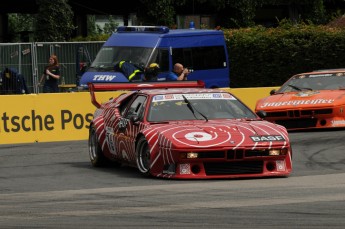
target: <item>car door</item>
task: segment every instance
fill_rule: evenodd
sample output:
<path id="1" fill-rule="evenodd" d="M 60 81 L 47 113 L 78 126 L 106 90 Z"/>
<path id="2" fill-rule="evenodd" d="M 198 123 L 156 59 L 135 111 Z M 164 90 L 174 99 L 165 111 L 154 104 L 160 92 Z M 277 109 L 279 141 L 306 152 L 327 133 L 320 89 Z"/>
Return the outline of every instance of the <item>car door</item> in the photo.
<path id="1" fill-rule="evenodd" d="M 134 98 L 125 111 L 119 122 L 119 128 L 116 133 L 118 141 L 119 152 L 121 156 L 122 160 L 127 162 L 130 164 L 135 164 L 136 160 L 135 149 L 135 139 L 140 129 L 144 125 L 140 125 L 143 119 L 144 115 L 145 107 L 147 100 L 147 96 L 143 95 L 139 95 L 135 98 Z"/>

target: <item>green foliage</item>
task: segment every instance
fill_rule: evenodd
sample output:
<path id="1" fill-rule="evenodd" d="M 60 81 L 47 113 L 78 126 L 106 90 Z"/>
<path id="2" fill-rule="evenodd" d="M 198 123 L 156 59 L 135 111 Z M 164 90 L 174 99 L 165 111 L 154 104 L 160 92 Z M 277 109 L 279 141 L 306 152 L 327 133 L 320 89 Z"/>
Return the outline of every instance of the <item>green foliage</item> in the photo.
<path id="1" fill-rule="evenodd" d="M 309 13 L 309 17 L 312 22 L 316 24 L 322 24 L 326 22 L 325 10 L 323 0 L 314 0 L 311 6 L 311 12 Z"/>
<path id="2" fill-rule="evenodd" d="M 87 32 L 89 36 L 93 36 L 100 33 L 98 33 L 99 29 L 96 26 L 96 19 L 95 15 L 88 15 L 87 20 Z"/>
<path id="3" fill-rule="evenodd" d="M 108 34 L 93 34 L 95 35 L 90 35 L 86 37 L 79 36 L 71 39 L 70 41 L 74 42 L 81 41 L 105 41 L 111 36 Z"/>
<path id="4" fill-rule="evenodd" d="M 8 39 L 12 42 L 18 42 L 23 41 L 21 34 L 33 32 L 34 28 L 35 18 L 28 14 L 9 14 L 8 17 L 9 24 L 8 26 L 10 35 Z"/>
<path id="5" fill-rule="evenodd" d="M 119 24 L 116 22 L 115 21 L 112 15 L 108 16 L 108 23 L 105 23 L 104 27 L 102 28 L 97 24 L 96 23 L 96 16 L 94 15 L 88 15 L 87 20 L 88 36 L 96 36 L 104 34 L 111 34 L 115 31 Z"/>
<path id="6" fill-rule="evenodd" d="M 36 23 L 35 40 L 38 41 L 65 41 L 70 39 L 72 32 L 75 28 L 73 24 L 73 12 L 70 6 L 68 5 L 67 0 L 56 0 L 52 1 L 44 0 L 36 0 L 39 7 L 37 17 Z"/>
<path id="7" fill-rule="evenodd" d="M 231 17 L 230 19 L 233 23 L 239 27 L 248 27 L 253 26 L 255 25 L 254 18 L 256 16 L 256 12 L 257 8 L 261 7 L 262 3 L 262 0 L 228 0 L 229 4 L 235 9 L 236 9 L 237 14 L 235 17 Z"/>
<path id="8" fill-rule="evenodd" d="M 174 18 L 176 13 L 174 9 L 174 4 L 179 4 L 180 1 L 168 0 L 160 0 L 156 1 L 148 0 L 141 0 L 141 1 L 146 9 L 144 11 L 146 15 L 147 13 L 148 18 L 144 19 L 145 20 L 152 21 L 154 25 L 165 25 L 170 26 L 174 24 L 175 24 L 175 22 Z M 142 17 L 145 16 L 143 13 Z"/>
<path id="9" fill-rule="evenodd" d="M 114 18 L 110 15 L 108 19 L 109 19 L 109 23 L 105 23 L 105 25 L 103 29 L 103 33 L 106 34 L 112 34 L 116 29 L 119 25 L 119 24 L 115 22 Z"/>
<path id="10" fill-rule="evenodd" d="M 324 26 L 319 26 L 303 24 L 290 24 L 290 27 L 286 21 L 283 25 L 277 28 L 266 28 L 259 26 L 251 28 L 230 30 L 224 30 L 229 51 L 231 83 L 231 87 L 250 87 L 277 86 L 283 83 L 294 74 L 311 71 L 316 69 L 337 68 L 344 67 L 345 59 L 345 30 L 331 28 Z"/>
<path id="11" fill-rule="evenodd" d="M 210 12 L 213 12 L 225 9 L 230 6 L 233 10 L 234 14 L 230 14 L 228 18 L 228 25 L 239 27 L 247 27 L 255 25 L 254 20 L 255 14 L 257 9 L 262 6 L 262 2 L 265 0 L 193 0 L 192 6 L 196 5 L 203 6 L 209 6 Z M 155 1 L 149 0 L 140 0 L 143 6 L 143 13 L 140 14 L 141 20 L 145 22 L 145 24 L 162 25 L 171 26 L 175 24 L 176 11 L 174 10 L 178 7 L 185 6 L 188 4 L 191 4 L 191 1 L 185 0 L 159 0 Z"/>

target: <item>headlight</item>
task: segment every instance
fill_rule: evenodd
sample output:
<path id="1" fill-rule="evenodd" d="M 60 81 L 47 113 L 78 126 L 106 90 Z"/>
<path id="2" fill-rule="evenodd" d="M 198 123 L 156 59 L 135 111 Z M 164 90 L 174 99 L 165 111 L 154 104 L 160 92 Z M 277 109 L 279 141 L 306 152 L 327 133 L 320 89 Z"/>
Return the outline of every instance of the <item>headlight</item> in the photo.
<path id="1" fill-rule="evenodd" d="M 188 154 L 187 152 L 187 158 L 189 159 L 198 158 L 198 153 L 193 152 L 189 152 Z"/>
<path id="2" fill-rule="evenodd" d="M 288 151 L 288 149 L 286 148 L 282 149 L 270 149 L 269 151 L 269 155 L 272 156 L 286 155 Z"/>
<path id="3" fill-rule="evenodd" d="M 181 158 L 184 159 L 193 159 L 198 158 L 198 153 L 194 152 L 183 152 L 185 153 L 181 153 Z"/>

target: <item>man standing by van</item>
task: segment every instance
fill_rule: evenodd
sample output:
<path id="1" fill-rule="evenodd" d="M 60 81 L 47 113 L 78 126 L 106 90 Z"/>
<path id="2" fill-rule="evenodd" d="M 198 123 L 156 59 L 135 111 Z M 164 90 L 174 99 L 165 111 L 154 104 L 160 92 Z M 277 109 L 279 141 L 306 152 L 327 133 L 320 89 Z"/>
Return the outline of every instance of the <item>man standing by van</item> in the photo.
<path id="1" fill-rule="evenodd" d="M 177 62 L 174 66 L 173 71 L 172 73 L 171 71 L 167 77 L 167 80 L 170 81 L 183 80 L 187 80 L 187 75 L 188 75 L 190 71 L 186 68 L 184 68 L 182 64 L 178 63 Z"/>

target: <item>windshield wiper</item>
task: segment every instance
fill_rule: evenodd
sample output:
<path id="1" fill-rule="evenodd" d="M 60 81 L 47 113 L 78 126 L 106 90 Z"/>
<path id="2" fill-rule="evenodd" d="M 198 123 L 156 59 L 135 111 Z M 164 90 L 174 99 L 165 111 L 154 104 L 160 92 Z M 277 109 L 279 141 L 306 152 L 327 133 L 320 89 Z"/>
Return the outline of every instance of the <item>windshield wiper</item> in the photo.
<path id="1" fill-rule="evenodd" d="M 288 86 L 298 91 L 302 91 L 303 89 L 310 90 L 314 90 L 312 88 L 308 88 L 304 87 L 300 88 L 302 87 L 298 87 L 290 84 Z"/>
<path id="2" fill-rule="evenodd" d="M 195 110 L 196 111 L 207 121 L 208 121 L 208 118 L 194 107 L 192 105 L 188 99 L 183 95 L 182 96 L 184 99 L 185 103 L 187 103 L 187 106 L 191 111 L 196 119 L 198 119 L 195 114 Z"/>
<path id="3" fill-rule="evenodd" d="M 302 89 L 296 86 L 289 84 L 288 86 L 298 91 L 301 91 Z"/>
<path id="4" fill-rule="evenodd" d="M 114 67 L 112 66 L 96 65 L 94 66 L 90 66 L 89 68 L 100 70 L 106 71 L 113 70 L 114 70 Z"/>

